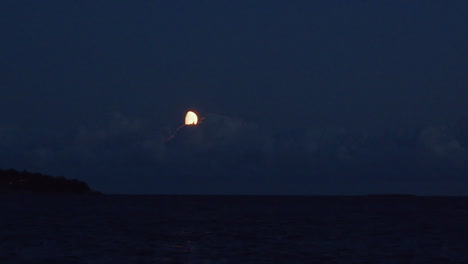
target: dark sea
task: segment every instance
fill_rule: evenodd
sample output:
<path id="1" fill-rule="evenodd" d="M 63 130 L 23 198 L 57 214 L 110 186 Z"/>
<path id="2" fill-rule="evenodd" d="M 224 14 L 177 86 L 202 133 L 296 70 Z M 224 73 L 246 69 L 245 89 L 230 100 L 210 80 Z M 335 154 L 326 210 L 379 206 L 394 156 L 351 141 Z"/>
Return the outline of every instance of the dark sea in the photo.
<path id="1" fill-rule="evenodd" d="M 459 263 L 468 263 L 468 197 L 425 197 L 394 195 L 380 196 L 195 196 L 67 195 L 0 194 L 0 264 L 105 263 L 234 263 L 238 264 L 257 263 L 306 263 L 362 263 L 438 263 L 442 264 Z"/>

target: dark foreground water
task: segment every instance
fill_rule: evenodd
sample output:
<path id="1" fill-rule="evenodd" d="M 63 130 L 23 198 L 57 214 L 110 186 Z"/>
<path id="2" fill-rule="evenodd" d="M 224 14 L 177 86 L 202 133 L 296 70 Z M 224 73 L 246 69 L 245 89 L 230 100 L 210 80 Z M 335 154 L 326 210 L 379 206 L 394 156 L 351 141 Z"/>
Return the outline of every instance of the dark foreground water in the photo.
<path id="1" fill-rule="evenodd" d="M 468 263 L 467 243 L 468 239 L 468 197 L 310 197 L 278 196 L 92 196 L 14 195 L 0 195 L 0 263 L 215 263 L 411 263 Z"/>

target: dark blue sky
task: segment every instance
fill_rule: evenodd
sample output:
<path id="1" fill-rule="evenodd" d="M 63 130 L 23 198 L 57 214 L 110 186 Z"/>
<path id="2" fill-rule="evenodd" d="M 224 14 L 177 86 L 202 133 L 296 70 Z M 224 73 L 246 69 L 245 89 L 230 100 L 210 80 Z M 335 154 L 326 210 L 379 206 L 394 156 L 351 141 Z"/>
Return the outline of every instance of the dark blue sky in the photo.
<path id="1" fill-rule="evenodd" d="M 70 150 L 88 144 L 91 136 L 95 141 L 117 136 L 121 129 L 153 143 L 167 127 L 178 127 L 187 109 L 194 109 L 203 114 L 216 113 L 259 125 L 274 131 L 301 130 L 327 126 L 365 129 L 406 127 L 450 124 L 467 115 L 468 95 L 467 53 L 468 42 L 468 1 L 2 1 L 0 8 L 1 39 L 0 46 L 0 124 L 3 152 L 11 148 L 18 152 L 18 158 L 11 158 L 15 166 L 82 177 L 104 189 L 125 192 L 124 185 L 106 185 L 106 181 L 69 172 L 66 166 L 53 165 L 67 161 L 74 164 L 84 164 L 85 155 L 68 159 Z M 94 171 L 98 167 L 74 165 L 83 170 Z M 37 151 L 45 162 L 33 161 Z M 125 136 L 126 148 L 130 148 L 130 136 Z M 102 158 L 103 153 L 96 151 L 92 155 Z M 109 145 L 123 146 L 114 140 Z M 139 166 L 128 165 L 130 171 Z M 139 192 L 136 186 L 131 192 Z"/>

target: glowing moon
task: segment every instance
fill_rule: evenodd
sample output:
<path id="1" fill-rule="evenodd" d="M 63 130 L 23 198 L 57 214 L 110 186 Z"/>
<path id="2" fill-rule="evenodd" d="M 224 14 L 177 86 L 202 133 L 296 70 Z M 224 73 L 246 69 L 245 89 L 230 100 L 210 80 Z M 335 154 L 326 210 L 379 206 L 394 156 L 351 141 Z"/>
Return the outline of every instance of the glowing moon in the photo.
<path id="1" fill-rule="evenodd" d="M 198 118 L 196 114 L 192 111 L 188 111 L 185 117 L 185 125 L 196 125 L 198 122 Z"/>

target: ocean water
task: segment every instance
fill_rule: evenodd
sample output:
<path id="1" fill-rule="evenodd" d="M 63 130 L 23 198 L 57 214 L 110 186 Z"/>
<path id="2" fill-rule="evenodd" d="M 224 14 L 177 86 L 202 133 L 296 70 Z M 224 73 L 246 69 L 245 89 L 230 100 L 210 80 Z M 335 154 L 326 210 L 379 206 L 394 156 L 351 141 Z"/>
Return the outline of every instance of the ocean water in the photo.
<path id="1" fill-rule="evenodd" d="M 199 263 L 364 263 L 468 263 L 468 197 L 359 196 L 190 196 L 60 195 L 4 194 L 0 196 L 0 263 L 8 264 L 35 263 Z"/>

